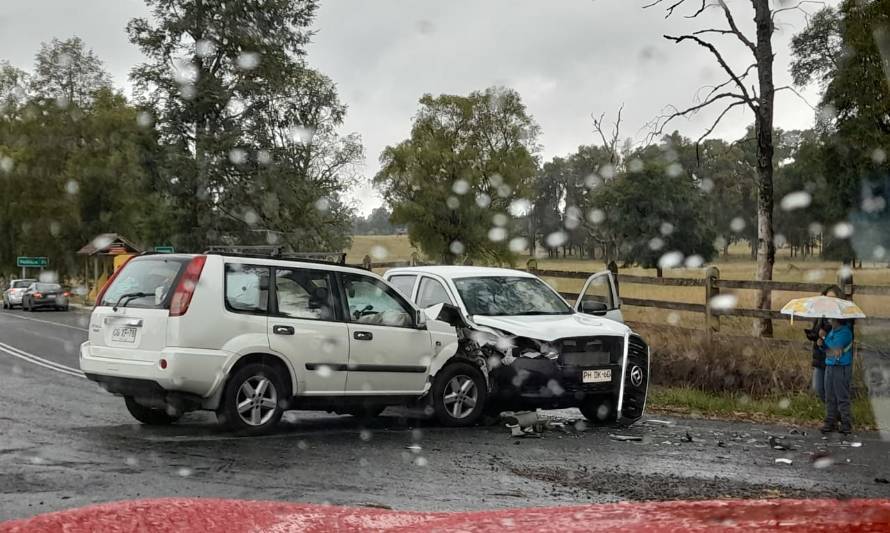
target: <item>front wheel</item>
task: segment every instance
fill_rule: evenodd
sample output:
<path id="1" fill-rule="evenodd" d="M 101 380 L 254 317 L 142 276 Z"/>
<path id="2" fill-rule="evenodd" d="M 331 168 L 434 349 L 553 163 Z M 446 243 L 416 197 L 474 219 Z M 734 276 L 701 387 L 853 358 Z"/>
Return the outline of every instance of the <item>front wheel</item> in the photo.
<path id="1" fill-rule="evenodd" d="M 449 365 L 439 371 L 435 378 L 432 388 L 432 400 L 434 411 L 439 422 L 445 426 L 458 427 L 464 427 L 474 425 L 484 413 L 487 396 L 487 388 L 484 376 L 478 368 L 468 363 L 458 362 Z"/>
<path id="2" fill-rule="evenodd" d="M 133 417 L 140 422 L 147 425 L 167 425 L 171 424 L 180 418 L 180 416 L 172 416 L 166 410 L 144 406 L 136 401 L 133 397 L 127 396 L 125 399 L 125 403 L 128 410 Z"/>
<path id="3" fill-rule="evenodd" d="M 260 435 L 268 432 L 276 426 L 284 411 L 283 407 L 286 402 L 286 390 L 284 382 L 274 368 L 260 363 L 252 363 L 243 367 L 233 374 L 228 382 L 217 414 L 220 422 L 237 433 L 248 435 Z"/>

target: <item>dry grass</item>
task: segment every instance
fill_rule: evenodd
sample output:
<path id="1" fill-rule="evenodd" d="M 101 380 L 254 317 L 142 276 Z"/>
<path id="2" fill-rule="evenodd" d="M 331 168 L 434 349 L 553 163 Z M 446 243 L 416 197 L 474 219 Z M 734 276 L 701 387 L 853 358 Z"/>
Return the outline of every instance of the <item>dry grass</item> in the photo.
<path id="1" fill-rule="evenodd" d="M 385 258 L 374 258 L 374 261 L 393 261 L 410 259 L 411 253 L 416 251 L 420 255 L 420 251 L 412 246 L 407 235 L 355 235 L 353 239 L 352 247 L 347 250 L 347 262 L 354 264 L 360 264 L 365 255 L 371 255 L 372 248 L 378 246 L 387 253 Z"/>

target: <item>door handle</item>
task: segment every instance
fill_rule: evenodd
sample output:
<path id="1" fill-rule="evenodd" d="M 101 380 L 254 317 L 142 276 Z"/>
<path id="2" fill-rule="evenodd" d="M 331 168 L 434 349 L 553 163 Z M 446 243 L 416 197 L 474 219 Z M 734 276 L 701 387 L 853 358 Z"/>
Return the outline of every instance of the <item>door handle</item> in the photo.
<path id="1" fill-rule="evenodd" d="M 279 335 L 294 335 L 295 331 L 293 327 L 289 326 L 277 325 L 273 325 L 273 333 Z"/>
<path id="2" fill-rule="evenodd" d="M 356 331 L 353 336 L 355 340 L 358 340 L 369 341 L 373 339 L 373 335 L 371 332 L 361 331 Z"/>

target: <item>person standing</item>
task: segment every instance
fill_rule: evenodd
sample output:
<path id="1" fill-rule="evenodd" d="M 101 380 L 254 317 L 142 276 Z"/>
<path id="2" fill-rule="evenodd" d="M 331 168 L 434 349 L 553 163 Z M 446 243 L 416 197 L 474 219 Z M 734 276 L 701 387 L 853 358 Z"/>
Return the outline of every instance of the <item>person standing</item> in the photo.
<path id="1" fill-rule="evenodd" d="M 851 327 L 846 320 L 830 319 L 831 330 L 823 335 L 819 342 L 825 351 L 825 376 L 826 416 L 821 432 L 828 433 L 836 430 L 838 422 L 842 434 L 846 435 L 852 432 L 852 420 L 850 396 L 852 380 L 853 346 L 853 335 Z"/>
<path id="2" fill-rule="evenodd" d="M 824 404 L 826 399 L 825 394 L 825 352 L 819 340 L 830 331 L 830 325 L 828 320 L 823 317 L 815 320 L 811 329 L 805 329 L 805 334 L 808 340 L 812 341 L 812 366 L 813 370 L 811 387 L 818 397 Z M 837 286 L 832 285 L 828 287 L 821 292 L 821 296 L 829 296 L 837 298 L 842 298 L 841 291 Z"/>

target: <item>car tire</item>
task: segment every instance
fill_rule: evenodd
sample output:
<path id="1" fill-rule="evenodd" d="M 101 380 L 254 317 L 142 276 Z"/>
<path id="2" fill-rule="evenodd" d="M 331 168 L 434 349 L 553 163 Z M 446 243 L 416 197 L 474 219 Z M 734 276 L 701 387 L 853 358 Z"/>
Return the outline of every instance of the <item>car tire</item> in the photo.
<path id="1" fill-rule="evenodd" d="M 476 367 L 468 363 L 458 362 L 446 366 L 439 371 L 434 380 L 431 391 L 433 408 L 437 419 L 442 425 L 453 427 L 466 427 L 476 424 L 484 412 L 487 398 L 487 384 L 481 371 Z"/>
<path id="2" fill-rule="evenodd" d="M 608 397 L 591 397 L 578 407 L 586 419 L 596 425 L 605 425 L 614 424 L 617 420 L 617 413 L 613 399 Z"/>
<path id="3" fill-rule="evenodd" d="M 237 370 L 228 380 L 217 414 L 219 421 L 229 429 L 239 434 L 248 436 L 266 434 L 275 428 L 282 416 L 288 393 L 284 381 L 276 368 L 262 363 L 251 363 Z M 240 413 L 239 404 L 243 405 Z"/>
<path id="4" fill-rule="evenodd" d="M 170 415 L 166 410 L 144 406 L 140 404 L 131 396 L 125 396 L 125 403 L 128 411 L 135 419 L 144 424 L 149 425 L 170 425 L 181 417 Z"/>
<path id="5" fill-rule="evenodd" d="M 23 299 L 22 307 L 23 311 L 32 312 L 33 312 L 33 310 L 30 305 L 30 303 L 29 302 L 27 306 L 25 302 Z"/>

